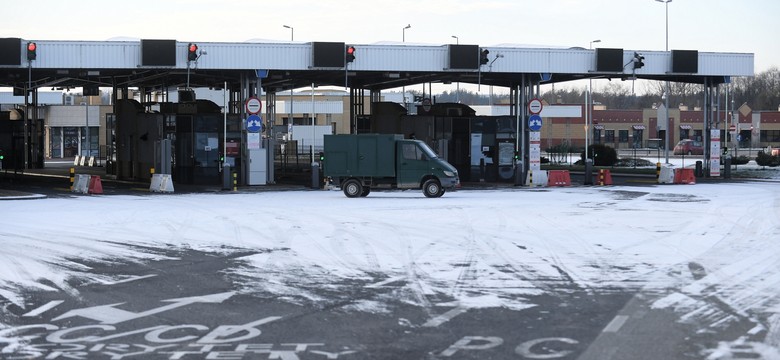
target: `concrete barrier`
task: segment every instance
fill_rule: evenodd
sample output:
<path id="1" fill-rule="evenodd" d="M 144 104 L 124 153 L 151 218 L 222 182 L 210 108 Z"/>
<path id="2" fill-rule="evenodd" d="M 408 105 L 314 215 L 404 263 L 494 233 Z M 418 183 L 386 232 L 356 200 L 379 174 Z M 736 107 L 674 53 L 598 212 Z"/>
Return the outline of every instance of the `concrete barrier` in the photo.
<path id="1" fill-rule="evenodd" d="M 75 181 L 71 191 L 75 193 L 88 194 L 90 185 L 91 175 L 81 174 L 75 174 Z"/>
<path id="2" fill-rule="evenodd" d="M 683 168 L 679 169 L 676 169 L 674 175 L 674 184 L 696 184 L 694 170 L 689 168 Z"/>
<path id="3" fill-rule="evenodd" d="M 570 174 L 568 170 L 548 170 L 548 181 L 547 186 L 571 186 L 571 181 Z"/>
<path id="4" fill-rule="evenodd" d="M 529 170 L 527 176 L 526 181 L 526 185 L 530 187 L 546 187 L 548 184 L 548 173 L 546 170 L 534 171 Z"/>
<path id="5" fill-rule="evenodd" d="M 674 183 L 674 170 L 671 166 L 665 165 L 660 168 L 660 171 L 658 177 L 658 183 L 661 184 L 670 184 Z"/>
<path id="6" fill-rule="evenodd" d="M 92 175 L 89 182 L 88 191 L 89 194 L 103 194 L 103 190 L 102 183 L 100 176 L 96 175 Z"/>
<path id="7" fill-rule="evenodd" d="M 152 177 L 150 186 L 149 190 L 152 192 L 161 192 L 170 193 L 174 192 L 174 188 L 172 179 L 170 174 L 153 174 Z"/>

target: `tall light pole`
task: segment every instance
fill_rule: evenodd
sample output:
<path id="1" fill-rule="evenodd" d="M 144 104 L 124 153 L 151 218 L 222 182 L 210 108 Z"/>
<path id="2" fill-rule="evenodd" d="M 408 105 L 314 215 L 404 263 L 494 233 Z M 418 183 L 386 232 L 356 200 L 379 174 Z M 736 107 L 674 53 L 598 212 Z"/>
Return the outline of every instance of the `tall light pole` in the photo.
<path id="1" fill-rule="evenodd" d="M 284 25 L 282 26 L 285 28 L 286 28 L 290 29 L 291 33 L 291 41 L 294 41 L 294 28 L 292 26 Z"/>
<path id="2" fill-rule="evenodd" d="M 459 96 L 459 80 L 456 84 L 456 102 L 459 103 L 460 103 Z M 456 45 L 460 44 L 459 43 L 459 37 L 455 35 L 450 36 L 456 40 Z"/>
<path id="3" fill-rule="evenodd" d="M 288 129 L 292 129 L 292 125 L 294 124 L 293 111 L 293 87 L 291 84 L 290 93 L 290 101 L 289 110 L 288 125 Z M 283 25 L 284 28 L 286 28 L 290 29 L 291 33 L 291 42 L 294 41 L 294 28 L 291 26 L 287 25 Z M 288 137 L 291 141 L 292 138 L 291 135 L 288 130 Z"/>
<path id="4" fill-rule="evenodd" d="M 665 153 L 665 160 L 668 165 L 669 162 L 669 156 L 670 138 L 671 126 L 670 122 L 669 111 L 670 85 L 667 79 L 665 86 L 665 97 L 664 95 L 665 107 L 666 125 L 664 153 Z M 669 25 L 668 16 L 668 3 L 673 0 L 655 0 L 656 2 L 665 3 L 665 9 L 665 51 L 669 52 L 669 36 L 668 23 Z"/>
<path id="5" fill-rule="evenodd" d="M 402 86 L 402 92 L 403 104 L 404 108 L 407 108 L 407 104 L 405 90 L 405 86 Z M 405 31 L 410 28 L 411 28 L 411 25 L 409 24 L 403 28 L 402 31 L 402 42 L 405 42 Z"/>
<path id="6" fill-rule="evenodd" d="M 586 110 L 585 114 L 586 118 L 585 144 L 585 162 L 587 163 L 588 156 L 589 138 L 589 134 L 591 131 L 591 114 L 592 104 L 591 89 L 592 83 L 590 77 L 585 101 L 586 105 Z M 589 50 L 592 50 L 592 44 L 602 42 L 598 39 L 589 42 Z"/>

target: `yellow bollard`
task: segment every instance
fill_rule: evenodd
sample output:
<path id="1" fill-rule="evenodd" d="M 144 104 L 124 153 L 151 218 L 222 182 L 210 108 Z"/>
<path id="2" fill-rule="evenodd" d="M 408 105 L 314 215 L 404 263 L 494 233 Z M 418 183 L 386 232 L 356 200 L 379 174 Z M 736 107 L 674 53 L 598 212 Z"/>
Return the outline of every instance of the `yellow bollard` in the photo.
<path id="1" fill-rule="evenodd" d="M 233 179 L 233 191 L 237 191 L 237 175 L 234 171 L 234 173 L 232 173 Z"/>
<path id="2" fill-rule="evenodd" d="M 70 188 L 71 192 L 73 190 L 74 182 L 75 172 L 75 168 L 71 167 L 70 170 Z"/>

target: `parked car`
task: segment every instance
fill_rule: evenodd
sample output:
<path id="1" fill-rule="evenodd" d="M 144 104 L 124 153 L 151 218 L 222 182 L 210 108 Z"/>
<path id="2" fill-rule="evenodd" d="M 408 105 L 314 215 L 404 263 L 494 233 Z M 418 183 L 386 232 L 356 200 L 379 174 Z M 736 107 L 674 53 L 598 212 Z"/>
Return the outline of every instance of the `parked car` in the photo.
<path id="1" fill-rule="evenodd" d="M 673 155 L 703 155 L 704 149 L 702 142 L 689 139 L 685 139 L 679 141 L 673 150 Z"/>

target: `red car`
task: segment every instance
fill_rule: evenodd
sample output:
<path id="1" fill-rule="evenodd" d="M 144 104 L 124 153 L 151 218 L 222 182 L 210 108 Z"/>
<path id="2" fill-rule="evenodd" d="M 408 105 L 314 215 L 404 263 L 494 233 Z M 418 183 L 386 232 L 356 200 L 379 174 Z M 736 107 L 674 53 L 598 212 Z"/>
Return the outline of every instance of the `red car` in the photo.
<path id="1" fill-rule="evenodd" d="M 673 150 L 673 155 L 703 155 L 704 150 L 702 142 L 689 139 L 685 139 L 679 141 Z"/>

